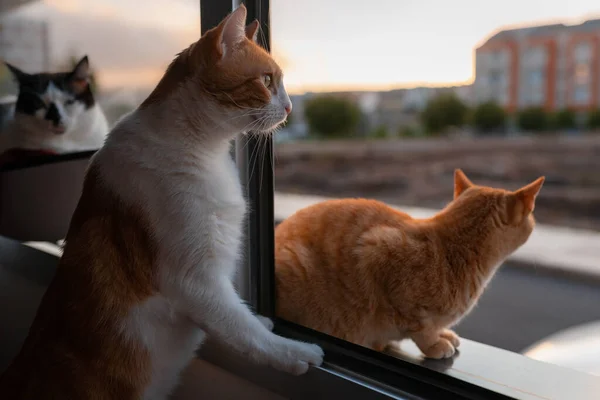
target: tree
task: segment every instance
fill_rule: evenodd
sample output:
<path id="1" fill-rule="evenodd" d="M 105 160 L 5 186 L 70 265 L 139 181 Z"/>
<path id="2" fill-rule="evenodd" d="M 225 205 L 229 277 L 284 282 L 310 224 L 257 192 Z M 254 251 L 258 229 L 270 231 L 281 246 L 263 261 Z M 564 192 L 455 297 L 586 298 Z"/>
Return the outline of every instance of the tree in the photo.
<path id="1" fill-rule="evenodd" d="M 596 130 L 600 129 L 600 109 L 596 109 L 589 112 L 586 123 L 588 129 L 595 130 Z"/>
<path id="2" fill-rule="evenodd" d="M 547 129 L 549 124 L 547 112 L 543 108 L 539 107 L 530 107 L 520 111 L 518 115 L 517 122 L 518 126 L 523 130 L 528 131 L 538 132 L 543 131 Z"/>
<path id="3" fill-rule="evenodd" d="M 564 109 L 555 113 L 553 117 L 552 123 L 553 127 L 559 130 L 567 130 L 576 128 L 577 124 L 575 114 L 572 110 L 568 109 Z"/>
<path id="4" fill-rule="evenodd" d="M 412 138 L 421 136 L 421 133 L 420 133 L 418 128 L 413 126 L 407 125 L 399 128 L 398 132 L 398 136 L 402 138 Z"/>
<path id="5" fill-rule="evenodd" d="M 374 139 L 384 139 L 389 137 L 387 136 L 389 136 L 387 127 L 384 125 L 379 125 L 374 129 L 370 132 L 369 136 Z"/>
<path id="6" fill-rule="evenodd" d="M 358 106 L 353 102 L 347 99 L 331 95 L 320 95 L 306 101 L 304 112 L 310 131 L 315 134 L 326 137 L 344 137 L 351 136 L 357 128 L 361 118 L 361 112 Z"/>
<path id="7" fill-rule="evenodd" d="M 481 104 L 476 107 L 473 113 L 472 122 L 476 129 L 481 132 L 486 133 L 502 130 L 504 128 L 506 120 L 506 114 L 503 108 L 493 101 L 489 101 Z"/>
<path id="8" fill-rule="evenodd" d="M 468 114 L 468 107 L 453 93 L 443 93 L 430 100 L 421 114 L 421 120 L 427 132 L 431 133 L 438 134 L 451 127 L 459 127 L 464 125 Z"/>

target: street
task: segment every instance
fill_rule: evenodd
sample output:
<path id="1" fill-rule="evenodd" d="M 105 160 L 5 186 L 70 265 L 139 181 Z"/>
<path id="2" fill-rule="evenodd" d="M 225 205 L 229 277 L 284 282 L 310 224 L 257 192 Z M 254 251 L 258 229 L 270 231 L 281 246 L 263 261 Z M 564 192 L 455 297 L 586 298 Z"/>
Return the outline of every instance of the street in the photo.
<path id="1" fill-rule="evenodd" d="M 463 337 L 512 351 L 518 352 L 537 341 L 555 332 L 575 325 L 600 319 L 600 285 L 566 278 L 545 275 L 543 269 L 533 270 L 512 266 L 508 263 L 502 266 L 490 283 L 475 309 L 456 327 L 456 331 Z"/>

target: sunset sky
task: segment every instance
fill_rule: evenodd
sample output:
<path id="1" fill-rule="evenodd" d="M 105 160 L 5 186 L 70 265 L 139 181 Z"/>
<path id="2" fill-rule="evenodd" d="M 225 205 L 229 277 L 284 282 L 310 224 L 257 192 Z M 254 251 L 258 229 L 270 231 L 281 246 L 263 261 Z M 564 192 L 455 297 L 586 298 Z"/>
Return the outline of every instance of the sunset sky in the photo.
<path id="1" fill-rule="evenodd" d="M 283 66 L 289 91 L 296 93 L 306 91 L 384 88 L 461 83 L 471 81 L 473 72 L 473 49 L 487 37 L 502 27 L 553 22 L 578 23 L 586 19 L 600 16 L 600 4 L 591 0 L 507 0 L 495 2 L 476 0 L 301 0 L 271 0 L 273 52 Z M 56 62 L 70 53 L 87 54 L 98 71 L 101 85 L 109 88 L 151 86 L 155 84 L 166 66 L 177 52 L 199 37 L 199 4 L 196 0 L 62 0 L 44 0 L 21 8 L 16 14 L 50 21 L 52 55 Z"/>

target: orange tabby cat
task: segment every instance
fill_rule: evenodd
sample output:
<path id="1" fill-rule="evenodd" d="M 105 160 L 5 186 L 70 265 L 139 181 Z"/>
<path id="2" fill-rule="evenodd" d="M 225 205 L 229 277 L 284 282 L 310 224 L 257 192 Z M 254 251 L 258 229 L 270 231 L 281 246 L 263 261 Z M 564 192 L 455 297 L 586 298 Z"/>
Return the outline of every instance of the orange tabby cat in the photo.
<path id="1" fill-rule="evenodd" d="M 283 83 L 282 71 L 266 51 L 257 44 L 258 20 L 246 25 L 247 9 L 242 5 L 177 56 L 152 94 L 134 111 L 120 120 L 110 133 L 103 147 L 94 155 L 86 175 L 81 197 L 71 222 L 59 267 L 45 294 L 21 351 L 0 377 L 0 400 L 166 400 L 177 385 L 179 375 L 207 336 L 255 362 L 294 374 L 304 374 L 311 365 L 320 365 L 324 354 L 318 346 L 288 339 L 271 333 L 272 321 L 252 314 L 232 286 L 242 240 L 246 206 L 237 170 L 229 154 L 230 140 L 249 129 L 259 135 L 268 135 L 290 114 L 292 105 Z"/>
<path id="2" fill-rule="evenodd" d="M 277 227 L 275 237 L 277 316 L 348 341 L 381 351 L 392 341 L 411 338 L 427 358 L 451 358 L 460 340 L 450 328 L 470 311 L 502 261 L 527 241 L 535 225 L 533 214 L 535 199 L 544 181 L 544 176 L 515 192 L 474 185 L 461 170 L 455 170 L 454 201 L 434 217 L 426 219 L 415 219 L 378 201 L 361 199 L 329 200 L 300 210 Z"/>

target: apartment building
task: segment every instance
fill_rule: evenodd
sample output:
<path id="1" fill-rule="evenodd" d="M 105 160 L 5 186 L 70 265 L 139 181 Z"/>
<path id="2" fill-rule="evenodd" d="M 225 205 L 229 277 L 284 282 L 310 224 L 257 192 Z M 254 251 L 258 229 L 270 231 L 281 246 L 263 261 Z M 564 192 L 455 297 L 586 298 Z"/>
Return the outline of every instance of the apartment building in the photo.
<path id="1" fill-rule="evenodd" d="M 510 111 L 531 106 L 540 106 L 550 110 L 569 108 L 576 110 L 586 110 L 599 107 L 600 72 L 599 57 L 600 19 L 587 21 L 578 25 L 555 24 L 502 31 L 494 35 L 476 50 L 475 61 L 475 80 L 473 88 L 473 94 L 477 103 L 493 99 Z"/>
<path id="2" fill-rule="evenodd" d="M 31 3 L 36 1 L 38 0 L 1 0 L 0 3 L 0 15 L 4 13 L 15 9 L 19 7 L 20 6 Z"/>
<path id="3" fill-rule="evenodd" d="M 28 72 L 39 72 L 48 70 L 50 67 L 50 57 L 48 23 L 44 21 L 20 18 L 8 18 L 0 16 L 0 61 L 5 60 L 19 67 Z"/>
<path id="4" fill-rule="evenodd" d="M 46 21 L 20 17 L 14 11 L 27 4 L 36 2 L 33 0 L 0 0 L 0 97 L 6 102 L 5 95 L 15 93 L 17 88 L 12 76 L 4 66 L 4 62 L 9 62 L 28 72 L 36 72 L 47 71 L 50 67 L 50 52 L 48 23 Z"/>

